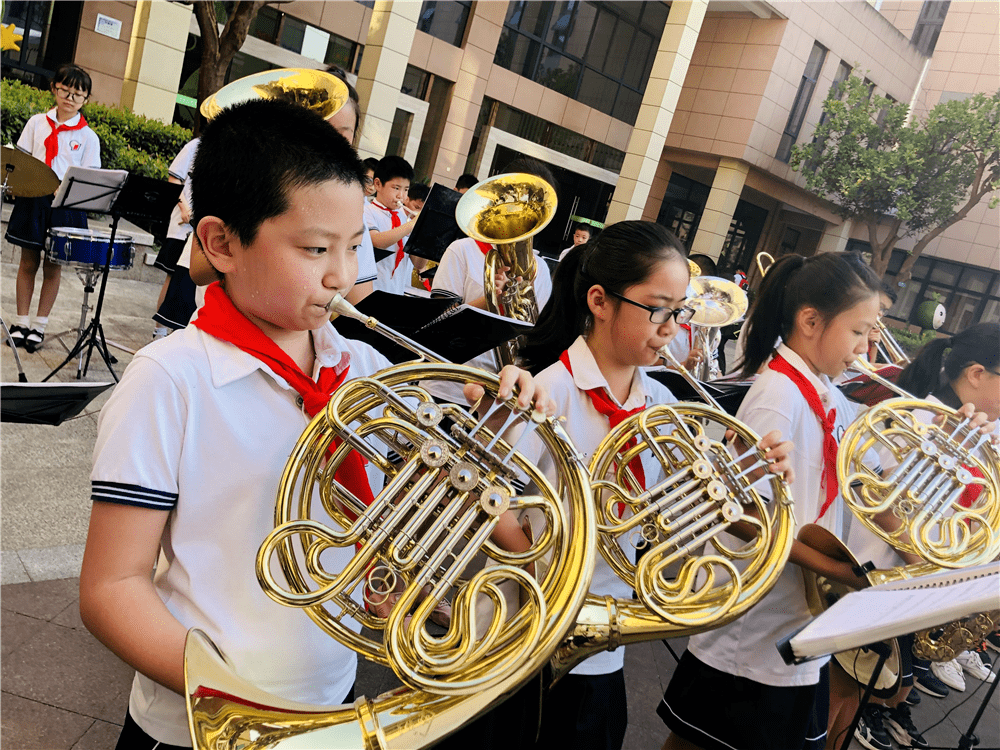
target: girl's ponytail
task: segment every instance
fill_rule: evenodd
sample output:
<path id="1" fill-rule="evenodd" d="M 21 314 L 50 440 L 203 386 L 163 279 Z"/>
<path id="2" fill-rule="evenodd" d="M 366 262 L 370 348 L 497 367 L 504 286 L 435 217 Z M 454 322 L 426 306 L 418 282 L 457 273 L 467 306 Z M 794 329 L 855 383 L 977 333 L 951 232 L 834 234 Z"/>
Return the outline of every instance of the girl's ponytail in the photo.
<path id="1" fill-rule="evenodd" d="M 783 312 L 785 305 L 785 293 L 793 276 L 800 270 L 805 262 L 805 257 L 795 254 L 790 254 L 779 259 L 768 270 L 762 284 L 749 320 L 741 369 L 741 376 L 747 378 L 756 374 L 774 351 L 775 342 L 786 334 Z"/>

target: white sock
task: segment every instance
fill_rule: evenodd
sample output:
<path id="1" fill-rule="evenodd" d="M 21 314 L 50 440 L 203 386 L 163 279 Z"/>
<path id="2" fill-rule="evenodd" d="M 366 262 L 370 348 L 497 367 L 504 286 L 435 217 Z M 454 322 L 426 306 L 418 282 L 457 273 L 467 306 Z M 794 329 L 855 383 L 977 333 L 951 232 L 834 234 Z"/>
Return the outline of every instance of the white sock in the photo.
<path id="1" fill-rule="evenodd" d="M 30 319 L 29 315 L 16 315 L 14 318 L 14 325 L 20 326 L 24 328 L 30 328 Z"/>
<path id="2" fill-rule="evenodd" d="M 46 327 L 48 322 L 48 316 L 44 317 L 35 317 L 31 327 L 34 330 L 36 330 L 40 333 L 44 333 Z"/>

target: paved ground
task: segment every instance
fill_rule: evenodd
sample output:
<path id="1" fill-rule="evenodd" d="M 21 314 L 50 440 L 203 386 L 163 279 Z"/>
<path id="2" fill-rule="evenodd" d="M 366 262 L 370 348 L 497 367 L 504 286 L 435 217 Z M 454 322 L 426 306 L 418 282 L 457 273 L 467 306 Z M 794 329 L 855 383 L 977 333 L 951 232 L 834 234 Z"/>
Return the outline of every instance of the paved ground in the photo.
<path id="1" fill-rule="evenodd" d="M 77 610 L 77 581 L 89 511 L 89 474 L 97 411 L 107 396 L 98 398 L 82 416 L 59 427 L 2 424 L 2 494 L 0 624 L 2 683 L 2 737 L 4 750 L 112 748 L 126 709 L 132 671 L 103 647 L 83 628 Z M 674 660 L 661 642 L 630 646 L 626 652 L 626 676 L 630 707 L 625 749 L 634 750 L 659 748 L 665 732 L 653 711 L 673 671 Z M 150 281 L 115 279 L 110 285 L 103 318 L 108 338 L 134 350 L 150 340 L 153 311 L 160 283 L 155 277 Z M 969 691 L 941 702 L 926 698 L 914 715 L 920 728 L 940 722 L 926 737 L 937 746 L 954 747 L 980 704 L 982 689 L 961 706 L 959 702 L 981 684 L 970 679 Z M 83 287 L 68 271 L 48 330 L 53 333 L 73 328 L 79 321 Z M 63 349 L 55 342 L 33 355 L 23 355 L 29 381 L 38 382 L 63 358 Z M 359 691 L 373 696 L 392 685 L 391 674 L 367 664 L 359 671 Z M 1000 745 L 1000 715 L 995 698 L 978 731 L 985 747 Z M 5 321 L 13 310 L 14 264 L 3 263 L 0 284 Z M 0 345 L 0 366 L 4 383 L 16 381 L 16 369 L 9 349 Z M 96 358 L 86 379 L 100 381 L 110 378 L 102 362 Z M 131 356 L 117 349 L 119 374 Z M 76 370 L 68 367 L 56 379 L 70 380 Z M 679 654 L 683 643 L 672 644 Z M 4 248 L 4 260 L 13 256 Z"/>

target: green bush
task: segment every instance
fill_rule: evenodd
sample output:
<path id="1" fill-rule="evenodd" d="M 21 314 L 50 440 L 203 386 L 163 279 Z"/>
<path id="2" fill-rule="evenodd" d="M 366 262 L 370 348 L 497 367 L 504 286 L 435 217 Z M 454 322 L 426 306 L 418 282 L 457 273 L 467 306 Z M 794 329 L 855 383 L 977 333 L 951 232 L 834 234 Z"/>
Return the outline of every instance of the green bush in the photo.
<path id="1" fill-rule="evenodd" d="M 82 111 L 88 123 L 100 139 L 102 167 L 108 169 L 125 169 L 138 174 L 160 179 L 167 179 L 169 164 L 181 149 L 192 137 L 191 131 L 176 125 L 166 125 L 156 120 L 137 115 L 122 108 L 91 103 L 84 106 Z M 0 121 L 3 143 L 16 143 L 28 119 L 35 114 L 47 111 L 55 105 L 52 94 L 12 80 L 3 80 L 0 84 L 0 101 L 2 105 L 2 117 Z"/>
<path id="2" fill-rule="evenodd" d="M 903 349 L 912 358 L 925 345 L 937 337 L 937 332 L 933 330 L 924 330 L 917 333 L 912 333 L 907 330 L 892 328 L 890 330 L 893 336 Z"/>

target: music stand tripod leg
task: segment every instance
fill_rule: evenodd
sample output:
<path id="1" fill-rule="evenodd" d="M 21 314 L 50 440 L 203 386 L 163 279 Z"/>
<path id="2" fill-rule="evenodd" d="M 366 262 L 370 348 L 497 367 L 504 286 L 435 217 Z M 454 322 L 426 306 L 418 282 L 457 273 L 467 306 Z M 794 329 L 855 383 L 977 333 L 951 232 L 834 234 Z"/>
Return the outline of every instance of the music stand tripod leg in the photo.
<path id="1" fill-rule="evenodd" d="M 960 736 L 958 746 L 959 750 L 971 750 L 974 746 L 979 744 L 979 740 L 974 733 L 977 726 L 982 717 L 986 707 L 989 703 L 1000 681 L 994 673 L 994 679 L 986 693 L 982 702 L 968 729 L 964 734 Z"/>
<path id="2" fill-rule="evenodd" d="M 878 659 L 869 682 L 861 699 L 857 710 L 841 746 L 841 750 L 848 750 L 853 738 L 863 712 L 872 694 L 883 667 L 891 653 L 891 649 L 889 645 L 883 642 L 878 642 L 873 644 L 869 644 L 868 648 L 878 654 Z"/>

